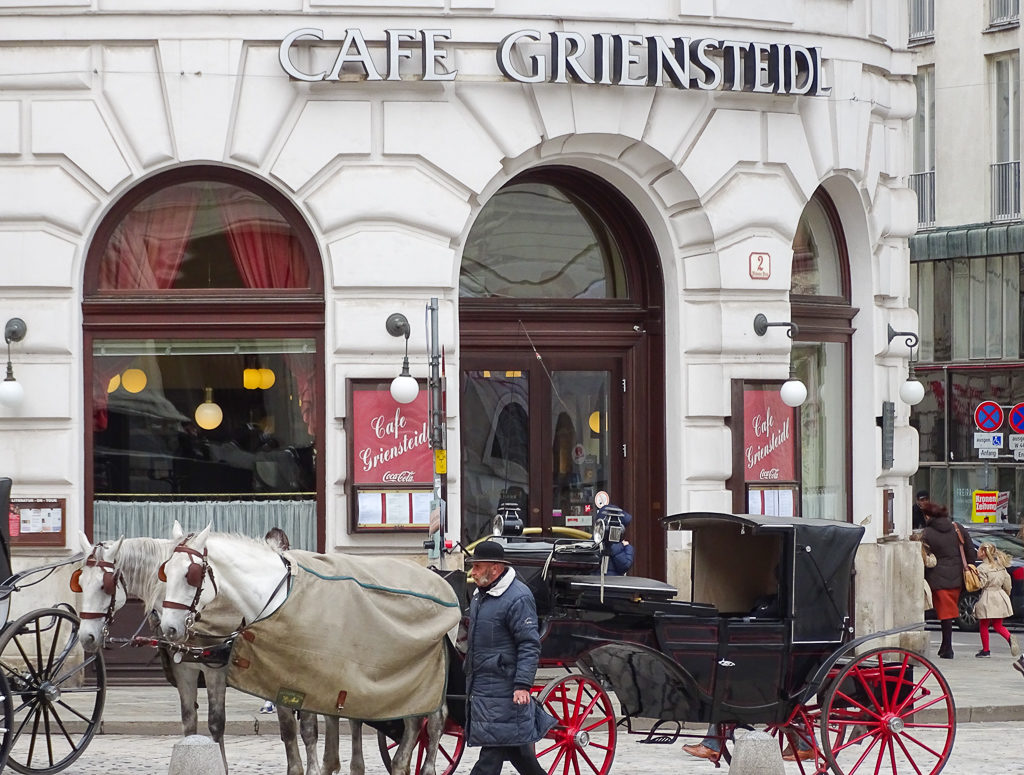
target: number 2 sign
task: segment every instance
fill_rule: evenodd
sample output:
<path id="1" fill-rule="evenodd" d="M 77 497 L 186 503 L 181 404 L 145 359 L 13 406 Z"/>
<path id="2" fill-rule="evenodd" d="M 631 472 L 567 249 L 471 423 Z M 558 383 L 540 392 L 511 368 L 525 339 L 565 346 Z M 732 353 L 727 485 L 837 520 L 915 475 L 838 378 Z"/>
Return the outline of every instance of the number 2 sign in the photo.
<path id="1" fill-rule="evenodd" d="M 759 279 L 763 280 L 770 279 L 771 273 L 771 258 L 769 253 L 753 252 L 749 254 L 749 275 L 751 279 Z"/>

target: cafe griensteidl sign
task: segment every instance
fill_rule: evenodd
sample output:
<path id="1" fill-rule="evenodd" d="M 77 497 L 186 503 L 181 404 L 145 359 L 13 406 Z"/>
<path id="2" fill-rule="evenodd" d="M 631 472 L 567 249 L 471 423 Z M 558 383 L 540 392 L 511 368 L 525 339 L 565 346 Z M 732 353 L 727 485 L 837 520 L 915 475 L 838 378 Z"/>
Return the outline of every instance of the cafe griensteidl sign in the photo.
<path id="1" fill-rule="evenodd" d="M 518 30 L 502 38 L 495 50 L 498 70 L 505 78 L 522 83 L 570 83 L 656 87 L 670 84 L 678 89 L 714 90 L 797 95 L 827 95 L 831 88 L 823 85 L 821 48 L 785 43 L 746 42 L 711 38 L 645 36 L 634 34 L 599 33 L 591 35 L 565 31 L 544 33 L 534 30 Z M 281 67 L 293 79 L 306 82 L 339 81 L 343 75 L 357 74 L 367 81 L 403 81 L 400 62 L 413 59 L 419 49 L 419 72 L 405 76 L 426 81 L 454 81 L 459 71 L 449 67 L 447 43 L 453 39 L 449 29 L 385 29 L 384 40 L 369 43 L 358 28 L 347 29 L 343 38 L 332 44 L 333 66 L 317 72 L 307 72 L 297 67 L 290 53 L 299 41 L 328 41 L 320 28 L 300 28 L 283 38 L 278 51 Z M 371 46 L 385 50 L 383 73 L 371 56 Z"/>

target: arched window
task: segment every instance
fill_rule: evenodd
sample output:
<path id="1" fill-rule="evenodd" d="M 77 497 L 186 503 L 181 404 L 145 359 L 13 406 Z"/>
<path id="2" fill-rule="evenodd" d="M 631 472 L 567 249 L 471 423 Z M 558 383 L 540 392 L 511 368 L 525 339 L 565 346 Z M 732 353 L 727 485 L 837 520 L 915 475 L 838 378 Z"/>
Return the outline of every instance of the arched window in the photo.
<path id="1" fill-rule="evenodd" d="M 800 513 L 803 517 L 847 520 L 852 512 L 850 444 L 850 343 L 853 331 L 851 322 L 857 310 L 850 305 L 849 258 L 841 222 L 833 202 L 823 189 L 819 188 L 803 211 L 793 243 L 793 264 L 790 299 L 793 318 L 801 330 L 793 347 L 792 357 L 796 373 L 808 388 L 808 399 L 799 410 L 801 469 L 801 496 Z"/>
<path id="2" fill-rule="evenodd" d="M 93 419 L 86 433 L 88 488 L 87 521 L 95 541 L 125 535 L 165 535 L 175 517 L 189 530 L 213 522 L 216 528 L 262 536 L 271 526 L 283 527 L 296 548 L 323 548 L 323 480 L 316 463 L 323 429 L 323 276 L 315 240 L 295 207 L 275 189 L 256 178 L 223 168 L 185 167 L 151 178 L 125 194 L 102 221 L 88 252 L 83 303 L 87 416 Z"/>
<path id="3" fill-rule="evenodd" d="M 588 531 L 593 523 L 595 493 L 605 489 L 615 503 L 637 515 L 630 528 L 638 557 L 636 573 L 664 577 L 664 533 L 656 519 L 664 513 L 663 348 L 661 337 L 662 284 L 649 231 L 638 213 L 622 194 L 594 175 L 565 167 L 548 167 L 521 174 L 495 193 L 482 208 L 465 242 L 460 277 L 462 537 L 466 543 L 487 534 L 499 502 L 520 502 L 527 526 Z"/>

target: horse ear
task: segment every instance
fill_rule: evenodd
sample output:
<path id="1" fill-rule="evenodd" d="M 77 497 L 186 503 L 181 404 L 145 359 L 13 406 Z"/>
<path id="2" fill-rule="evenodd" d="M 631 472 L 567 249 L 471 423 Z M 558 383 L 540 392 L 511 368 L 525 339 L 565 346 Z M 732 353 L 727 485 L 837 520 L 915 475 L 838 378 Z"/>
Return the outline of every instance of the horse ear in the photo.
<path id="1" fill-rule="evenodd" d="M 172 539 L 179 541 L 186 535 L 179 521 L 175 518 L 172 530 Z"/>
<path id="2" fill-rule="evenodd" d="M 116 563 L 117 556 L 123 544 L 124 538 L 122 534 L 117 541 L 110 547 L 106 550 L 104 559 L 112 563 Z"/>
<path id="3" fill-rule="evenodd" d="M 198 534 L 189 542 L 193 549 L 202 550 L 205 548 L 207 540 L 212 530 L 212 522 Z"/>
<path id="4" fill-rule="evenodd" d="M 80 529 L 78 532 L 78 539 L 80 548 L 88 555 L 92 552 L 93 546 L 85 534 Z"/>

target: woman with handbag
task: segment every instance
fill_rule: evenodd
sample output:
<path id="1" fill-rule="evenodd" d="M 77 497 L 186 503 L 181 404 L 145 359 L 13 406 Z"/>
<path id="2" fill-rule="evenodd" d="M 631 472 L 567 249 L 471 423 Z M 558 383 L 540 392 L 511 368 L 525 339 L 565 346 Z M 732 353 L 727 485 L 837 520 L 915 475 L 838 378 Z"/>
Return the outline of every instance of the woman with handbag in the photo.
<path id="1" fill-rule="evenodd" d="M 975 606 L 975 613 L 979 621 L 979 630 L 982 648 L 975 656 L 981 658 L 989 657 L 989 626 L 1009 643 L 1011 654 L 1014 658 L 1021 656 L 1021 649 L 1016 637 L 1007 630 L 1003 623 L 1002 619 L 1013 614 L 1009 593 L 1011 586 L 1011 580 L 1006 569 L 1010 564 L 1011 558 L 989 542 L 983 542 L 978 549 L 978 555 L 981 561 L 979 571 L 983 586 L 978 600 Z"/>
<path id="2" fill-rule="evenodd" d="M 964 578 L 964 567 L 969 564 L 973 566 L 976 559 L 976 552 L 969 538 L 965 540 L 960 529 L 953 522 L 945 506 L 927 500 L 921 507 L 927 523 L 922 535 L 922 542 L 936 558 L 936 566 L 925 569 L 925 577 L 932 591 L 934 607 L 941 626 L 941 643 L 937 653 L 939 658 L 952 659 L 954 655 L 952 644 L 952 629 L 954 620 L 959 617 L 959 600 Z"/>

